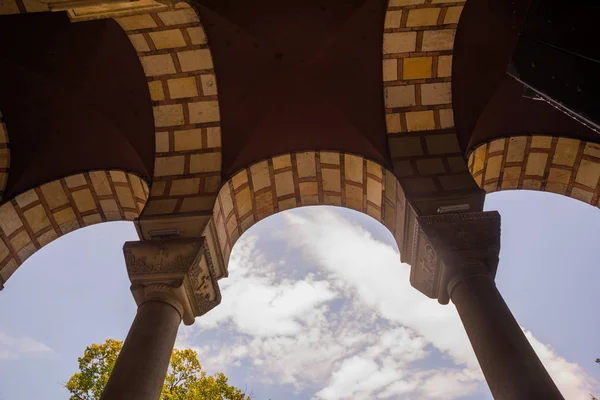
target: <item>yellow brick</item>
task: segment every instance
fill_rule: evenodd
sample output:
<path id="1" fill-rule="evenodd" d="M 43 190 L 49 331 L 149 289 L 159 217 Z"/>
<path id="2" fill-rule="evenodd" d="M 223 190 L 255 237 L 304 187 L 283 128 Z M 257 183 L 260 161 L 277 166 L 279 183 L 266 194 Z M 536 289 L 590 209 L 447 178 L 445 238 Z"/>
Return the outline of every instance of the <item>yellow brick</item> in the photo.
<path id="1" fill-rule="evenodd" d="M 152 19 L 151 15 L 147 14 L 140 14 L 142 15 L 137 15 L 119 18 L 115 19 L 119 24 L 125 31 L 141 29 L 153 28 L 157 26 L 156 22 Z"/>
<path id="2" fill-rule="evenodd" d="M 292 166 L 291 161 L 291 157 L 288 155 L 281 155 L 283 156 L 278 156 L 273 158 L 273 166 L 275 170 Z"/>
<path id="3" fill-rule="evenodd" d="M 450 55 L 446 56 L 439 56 L 438 59 L 438 67 L 437 76 L 440 77 L 450 77 L 452 74 L 452 57 L 453 56 Z"/>
<path id="4" fill-rule="evenodd" d="M 505 139 L 496 139 L 498 140 L 494 140 L 489 143 L 489 153 L 491 153 L 499 151 L 504 151 L 505 145 Z"/>
<path id="5" fill-rule="evenodd" d="M 320 161 L 323 165 L 323 163 L 328 164 L 340 165 L 340 154 L 331 152 L 327 152 L 324 151 L 320 152 Z"/>
<path id="6" fill-rule="evenodd" d="M 430 51 L 449 50 L 453 50 L 454 38 L 456 30 L 452 29 L 447 30 L 440 30 L 424 31 L 423 38 L 422 51 Z"/>
<path id="7" fill-rule="evenodd" d="M 17 204 L 22 208 L 34 202 L 39 200 L 39 198 L 35 191 L 36 190 L 30 190 L 17 196 L 16 199 Z"/>
<path id="8" fill-rule="evenodd" d="M 184 118 L 182 104 L 176 104 L 172 105 L 153 106 L 155 125 L 157 127 L 161 127 L 182 125 L 184 122 Z"/>
<path id="9" fill-rule="evenodd" d="M 345 179 L 356 182 L 361 183 L 363 182 L 363 158 L 355 156 L 346 154 L 344 157 Z"/>
<path id="10" fill-rule="evenodd" d="M 413 9 L 409 11 L 407 22 L 407 27 L 422 26 L 436 25 L 438 17 L 440 12 L 440 8 L 425 8 L 421 9 Z"/>
<path id="11" fill-rule="evenodd" d="M 363 209 L 363 189 L 352 185 L 345 185 L 346 199 L 346 207 L 360 211 L 364 210 Z"/>
<path id="12" fill-rule="evenodd" d="M 143 34 L 131 34 L 129 35 L 128 35 L 131 42 L 137 52 L 143 52 L 150 51 L 150 48 Z"/>
<path id="13" fill-rule="evenodd" d="M 194 9 L 190 8 L 181 10 L 173 11 L 162 12 L 158 14 L 163 23 L 168 26 L 193 23 L 198 23 L 199 21 L 198 17 Z"/>
<path id="14" fill-rule="evenodd" d="M 98 196 L 104 195 L 108 195 L 112 194 L 111 187 L 105 172 L 101 171 L 90 172 L 90 177 L 95 191 Z"/>
<path id="15" fill-rule="evenodd" d="M 418 57 L 416 58 L 405 58 L 404 60 L 403 71 L 404 79 L 415 79 L 430 78 L 432 75 L 432 57 Z"/>
<path id="16" fill-rule="evenodd" d="M 195 154 L 190 157 L 190 172 L 192 173 L 213 172 L 217 172 L 221 170 L 221 153 L 217 152 L 213 153 Z"/>
<path id="17" fill-rule="evenodd" d="M 382 184 L 378 182 L 371 178 L 367 178 L 367 200 L 371 202 L 376 205 L 381 206 L 382 200 Z"/>
<path id="18" fill-rule="evenodd" d="M 115 189 L 117 193 L 117 196 L 118 200 L 122 207 L 129 208 L 136 208 L 136 205 L 131 192 L 130 188 L 128 187 L 117 186 Z"/>
<path id="19" fill-rule="evenodd" d="M 547 163 L 548 155 L 544 153 L 530 153 L 528 157 L 525 174 L 528 175 L 532 175 L 543 176 L 545 171 L 546 163 Z"/>
<path id="20" fill-rule="evenodd" d="M 293 193 L 295 192 L 294 188 L 294 184 L 292 172 L 290 171 L 287 172 L 275 174 L 275 179 L 276 193 L 278 197 Z"/>
<path id="21" fill-rule="evenodd" d="M 404 107 L 412 106 L 416 105 L 415 94 L 415 85 L 407 85 L 405 86 L 391 86 L 385 88 L 385 105 L 387 108 Z"/>
<path id="22" fill-rule="evenodd" d="M 593 161 L 582 159 L 576 177 L 576 182 L 595 189 L 599 183 L 600 173 L 600 163 Z"/>
<path id="23" fill-rule="evenodd" d="M 199 191 L 200 178 L 190 178 L 188 179 L 180 179 L 172 181 L 171 186 L 170 192 L 169 194 L 173 196 L 180 195 L 188 195 L 197 194 Z"/>
<path id="24" fill-rule="evenodd" d="M 459 19 L 463 9 L 463 6 L 455 6 L 453 7 L 449 7 L 447 10 L 446 15 L 444 20 L 444 24 L 457 24 L 459 21 Z"/>
<path id="25" fill-rule="evenodd" d="M 162 83 L 162 81 L 152 81 L 148 83 L 151 100 L 155 101 L 164 100 L 165 97 L 164 94 Z"/>
<path id="26" fill-rule="evenodd" d="M 54 240 L 58 237 L 55 231 L 52 229 L 37 237 L 37 239 L 39 243 L 42 247 L 48 244 Z"/>
<path id="27" fill-rule="evenodd" d="M 271 184 L 268 165 L 269 164 L 265 161 L 255 164 L 250 167 L 250 171 L 251 175 L 253 188 L 255 192 L 270 186 Z"/>
<path id="28" fill-rule="evenodd" d="M 83 212 L 95 209 L 96 205 L 91 193 L 90 189 L 85 189 L 72 192 L 72 196 L 74 200 L 79 211 Z"/>
<path id="29" fill-rule="evenodd" d="M 397 70 L 398 69 L 397 64 L 397 60 L 395 59 L 386 59 L 384 60 L 383 61 L 383 80 L 386 81 L 394 81 L 398 79 Z"/>
<path id="30" fill-rule="evenodd" d="M 575 139 L 559 138 L 558 141 L 553 161 L 554 164 L 569 166 L 573 166 L 575 161 L 579 146 L 580 143 L 581 142 Z"/>
<path id="31" fill-rule="evenodd" d="M 508 151 L 506 161 L 509 162 L 519 162 L 523 161 L 524 157 L 527 139 L 526 137 L 511 137 L 509 140 Z"/>
<path id="32" fill-rule="evenodd" d="M 167 80 L 170 96 L 172 99 L 192 97 L 198 96 L 196 81 L 195 77 L 187 77 L 181 78 Z"/>
<path id="33" fill-rule="evenodd" d="M 177 53 L 181 67 L 182 71 L 185 72 L 212 69 L 213 65 L 212 59 L 210 53 L 208 49 L 201 49 L 197 50 L 184 51 Z"/>
<path id="34" fill-rule="evenodd" d="M 311 196 L 315 196 L 318 195 L 318 186 L 317 182 L 302 182 L 300 183 L 299 184 L 299 188 L 301 197 Z"/>
<path id="35" fill-rule="evenodd" d="M 50 225 L 50 220 L 49 220 L 44 208 L 42 205 L 38 205 L 24 212 L 24 215 L 27 221 L 33 232 L 37 232 Z"/>
<path id="36" fill-rule="evenodd" d="M 451 87 L 450 83 L 434 83 L 432 84 L 425 84 L 421 85 L 421 99 L 423 105 L 427 105 L 448 104 L 452 102 L 451 93 Z"/>
<path id="37" fill-rule="evenodd" d="M 125 172 L 116 170 L 110 170 L 109 173 L 110 177 L 113 182 L 117 182 L 126 183 L 128 182 L 127 176 Z"/>
<path id="38" fill-rule="evenodd" d="M 149 34 L 151 39 L 155 46 L 158 50 L 170 48 L 185 47 L 186 45 L 185 41 L 181 32 L 179 29 L 175 29 L 166 31 L 150 32 Z"/>
<path id="39" fill-rule="evenodd" d="M 392 113 L 390 114 L 386 114 L 386 128 L 388 133 L 397 133 L 401 132 L 401 126 L 400 117 L 399 113 Z"/>
<path id="40" fill-rule="evenodd" d="M 305 152 L 296 154 L 296 158 L 298 174 L 299 178 L 308 177 L 312 177 L 316 176 L 316 161 L 314 152 Z"/>
<path id="41" fill-rule="evenodd" d="M 500 174 L 502 161 L 502 156 L 494 156 L 489 158 L 486 164 L 486 169 L 484 178 L 486 181 L 492 179 L 498 179 Z"/>
<path id="42" fill-rule="evenodd" d="M 587 155 L 594 156 L 592 157 L 600 158 L 600 145 L 595 143 L 587 143 L 584 149 L 584 154 Z"/>
<path id="43" fill-rule="evenodd" d="M 17 252 L 27 245 L 27 244 L 31 242 L 31 239 L 28 234 L 27 231 L 22 231 L 9 241 L 14 250 L 18 251 Z"/>
<path id="44" fill-rule="evenodd" d="M 236 194 L 236 203 L 238 214 L 240 217 L 245 215 L 252 210 L 252 203 L 250 189 L 247 187 Z"/>
<path id="45" fill-rule="evenodd" d="M 8 143 L 8 137 L 6 127 L 4 123 L 0 122 L 0 143 Z"/>
<path id="46" fill-rule="evenodd" d="M 440 109 L 439 112 L 440 120 L 440 124 L 441 128 L 445 129 L 454 127 L 454 117 L 453 110 L 451 109 Z"/>
<path id="47" fill-rule="evenodd" d="M 146 76 L 156 76 L 170 74 L 175 73 L 176 71 L 173 60 L 169 54 L 162 55 L 155 55 L 140 57 L 140 61 L 143 67 Z"/>
<path id="48" fill-rule="evenodd" d="M 162 131 L 164 132 L 156 132 L 155 137 L 156 141 L 156 145 L 155 149 L 157 153 L 162 153 L 169 152 L 169 134 L 170 133 Z"/>
<path id="49" fill-rule="evenodd" d="M 67 185 L 67 187 L 72 188 L 83 186 L 88 184 L 87 183 L 85 176 L 83 174 L 80 174 L 76 175 L 70 176 L 64 179 Z"/>
<path id="50" fill-rule="evenodd" d="M 189 130 L 178 130 L 174 132 L 175 147 L 175 151 L 179 151 L 194 150 L 202 149 L 202 138 L 201 129 L 193 129 Z"/>
<path id="51" fill-rule="evenodd" d="M 206 129 L 207 133 L 207 147 L 210 148 L 214 148 L 221 147 L 221 132 L 220 127 L 210 127 Z"/>
<path id="52" fill-rule="evenodd" d="M 383 54 L 406 53 L 415 51 L 416 47 L 416 32 L 396 32 L 392 33 L 384 33 L 383 50 Z"/>
<path id="53" fill-rule="evenodd" d="M 571 192 L 571 197 L 589 204 L 591 203 L 593 196 L 593 192 L 574 187 Z"/>
<path id="54" fill-rule="evenodd" d="M 197 211 L 212 210 L 214 206 L 215 200 L 214 196 L 201 196 L 199 197 L 193 197 L 185 198 L 181 206 L 180 212 L 188 212 Z"/>
<path id="55" fill-rule="evenodd" d="M 329 191 L 340 192 L 341 190 L 341 177 L 340 170 L 336 169 L 324 168 L 321 170 L 322 174 L 323 188 L 325 191 Z"/>
<path id="56" fill-rule="evenodd" d="M 155 168 L 154 175 L 158 177 L 160 176 L 179 175 L 184 174 L 184 156 L 175 156 L 171 157 L 157 157 L 155 160 Z"/>
<path id="57" fill-rule="evenodd" d="M 76 219 L 75 213 L 71 207 L 70 207 L 54 213 L 53 212 L 53 216 L 58 225 L 61 225 L 65 223 Z"/>
<path id="58" fill-rule="evenodd" d="M 531 142 L 531 148 L 540 148 L 549 149 L 551 146 L 552 141 L 552 137 L 548 136 L 533 136 Z"/>
<path id="59" fill-rule="evenodd" d="M 390 10 L 392 11 L 387 11 L 385 17 L 384 28 L 387 29 L 399 28 L 401 23 L 402 11 L 400 10 Z"/>
<path id="60" fill-rule="evenodd" d="M 232 185 L 235 191 L 237 189 L 248 182 L 248 175 L 246 170 L 242 170 L 234 175 L 231 179 Z"/>
<path id="61" fill-rule="evenodd" d="M 219 105 L 217 101 L 205 101 L 201 102 L 189 103 L 189 108 L 190 122 L 195 123 L 216 122 L 220 120 Z"/>
<path id="62" fill-rule="evenodd" d="M 207 42 L 206 36 L 204 31 L 203 31 L 202 27 L 190 27 L 192 28 L 187 28 L 187 31 L 193 45 L 199 45 L 206 44 Z"/>
<path id="63" fill-rule="evenodd" d="M 502 183 L 502 189 L 505 190 L 513 189 L 517 189 L 520 176 L 521 172 L 521 167 L 505 167 L 504 172 Z"/>
<path id="64" fill-rule="evenodd" d="M 51 209 L 59 207 L 68 203 L 68 199 L 61 185 L 60 181 L 54 181 L 47 184 L 41 186 L 42 193 Z"/>
<path id="65" fill-rule="evenodd" d="M 367 167 L 367 173 L 375 176 L 379 178 L 383 178 L 383 176 L 382 167 L 378 164 L 369 160 L 366 161 Z"/>
<path id="66" fill-rule="evenodd" d="M 206 74 L 201 76 L 202 90 L 204 95 L 207 96 L 213 95 L 217 95 L 217 89 L 215 75 L 211 74 Z"/>
<path id="67" fill-rule="evenodd" d="M 9 149 L 5 148 L 4 149 L 0 149 L 0 167 L 4 167 L 5 168 L 9 166 L 10 162 L 10 153 Z"/>
<path id="68" fill-rule="evenodd" d="M 150 193 L 152 197 L 156 196 L 160 196 L 164 195 L 164 192 L 166 188 L 166 181 L 154 181 L 152 184 L 151 189 L 151 193 Z"/>
<path id="69" fill-rule="evenodd" d="M 431 130 L 435 129 L 434 112 L 432 111 L 420 111 L 416 112 L 410 112 L 406 113 L 407 127 L 408 131 L 416 131 Z"/>

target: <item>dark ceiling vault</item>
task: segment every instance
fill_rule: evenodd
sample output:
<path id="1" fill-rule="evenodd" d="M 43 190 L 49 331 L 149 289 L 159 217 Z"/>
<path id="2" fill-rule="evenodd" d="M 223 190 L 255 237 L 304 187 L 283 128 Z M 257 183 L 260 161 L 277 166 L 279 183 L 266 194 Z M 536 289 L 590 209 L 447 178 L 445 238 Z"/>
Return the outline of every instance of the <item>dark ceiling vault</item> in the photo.
<path id="1" fill-rule="evenodd" d="M 592 141 L 600 141 L 600 136 L 596 133 L 545 102 L 523 97 L 523 85 L 512 78 L 506 72 L 516 47 L 532 1 L 492 0 L 469 0 L 466 4 L 458 26 L 454 50 L 452 90 L 456 129 L 462 149 L 467 152 L 482 143 L 499 137 L 538 134 L 571 137 Z"/>
<path id="2" fill-rule="evenodd" d="M 223 138 L 223 173 L 225 179 L 253 162 L 282 153 L 305 150 L 334 150 L 359 154 L 387 166 L 391 166 L 386 137 L 382 83 L 382 39 L 386 0 L 313 0 L 294 2 L 275 0 L 195 0 L 195 5 L 207 34 L 214 62 L 218 85 Z"/>
<path id="3" fill-rule="evenodd" d="M 127 36 L 113 19 L 71 23 L 64 12 L 0 16 L 0 43 L 0 107 L 6 123 L 10 142 L 11 158 L 9 177 L 4 200 L 44 183 L 84 171 L 118 169 L 136 173 L 149 181 L 153 173 L 155 144 L 152 107 L 144 73 L 136 53 Z"/>

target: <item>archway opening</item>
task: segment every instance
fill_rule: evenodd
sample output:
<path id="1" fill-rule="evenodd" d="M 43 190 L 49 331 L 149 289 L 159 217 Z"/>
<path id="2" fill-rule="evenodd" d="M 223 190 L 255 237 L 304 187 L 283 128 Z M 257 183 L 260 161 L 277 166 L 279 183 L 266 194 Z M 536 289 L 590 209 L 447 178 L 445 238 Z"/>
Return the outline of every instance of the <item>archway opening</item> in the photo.
<path id="1" fill-rule="evenodd" d="M 231 256 L 228 278 L 220 281 L 223 300 L 219 306 L 196 321 L 195 325 L 181 328 L 177 346 L 195 348 L 206 371 L 224 371 L 233 385 L 245 388 L 257 398 L 319 399 L 394 398 L 416 395 L 429 399 L 473 399 L 491 398 L 453 305 L 443 306 L 412 289 L 408 282 L 409 266 L 400 263 L 394 238 L 381 223 L 364 214 L 346 208 L 311 206 L 284 211 L 259 221 L 238 239 Z M 35 398 L 34 390 L 43 390 L 47 399 L 62 399 L 66 395 L 59 387 L 76 369 L 76 358 L 85 346 L 109 337 L 124 339 L 135 311 L 120 249 L 123 241 L 136 239 L 131 223 L 112 223 L 86 228 L 58 240 L 30 258 L 2 295 L 20 292 L 19 297 L 1 299 L 0 306 L 3 340 L 9 335 L 14 341 L 28 336 L 50 349 L 30 356 L 10 360 L 0 357 L 0 386 L 7 398 L 22 399 Z M 548 331 L 540 331 L 536 324 L 520 316 L 530 298 L 548 294 L 542 284 L 532 287 L 526 300 L 514 301 L 505 285 L 501 261 L 498 278 L 500 287 L 520 323 L 535 336 L 537 352 L 568 399 L 597 390 L 593 387 L 594 369 L 575 359 L 570 349 L 561 348 L 553 332 L 559 322 L 554 320 Z M 510 209 L 502 209 L 508 202 L 493 203 L 493 196 L 487 205 L 502 211 L 505 237 L 521 237 L 520 226 L 528 223 L 523 216 L 517 218 L 519 229 L 513 229 Z M 35 370 L 36 364 L 52 378 L 33 385 L 23 385 Z M 40 299 L 35 307 L 25 301 L 34 289 Z M 58 326 L 63 334 L 51 342 L 46 335 Z M 511 258 L 504 253 L 512 247 L 504 241 L 502 260 Z M 118 305 L 106 312 L 107 303 L 114 300 Z M 80 300 L 85 296 L 97 299 L 88 303 Z M 547 309 L 537 312 L 547 319 Z M 522 254 L 521 246 L 510 251 Z M 564 223 L 556 219 L 557 230 Z"/>

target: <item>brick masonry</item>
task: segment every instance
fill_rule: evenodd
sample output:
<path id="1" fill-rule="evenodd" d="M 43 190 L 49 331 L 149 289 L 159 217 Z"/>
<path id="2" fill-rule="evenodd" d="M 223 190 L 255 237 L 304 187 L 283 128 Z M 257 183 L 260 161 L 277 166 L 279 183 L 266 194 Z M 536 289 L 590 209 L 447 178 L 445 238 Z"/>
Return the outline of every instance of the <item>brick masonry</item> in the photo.
<path id="1" fill-rule="evenodd" d="M 477 188 L 469 175 L 466 163 L 460 150 L 454 128 L 451 93 L 451 69 L 454 38 L 459 18 L 463 8 L 464 0 L 390 0 L 385 17 L 383 47 L 383 71 L 386 121 L 390 151 L 394 165 L 394 171 L 410 197 L 447 194 Z"/>
<path id="2" fill-rule="evenodd" d="M 226 264 L 236 241 L 250 226 L 267 217 L 281 211 L 301 206 L 318 205 L 330 205 L 350 208 L 367 214 L 384 224 L 393 234 L 400 248 L 402 248 L 408 204 L 404 192 L 394 174 L 376 163 L 355 155 L 326 151 L 314 151 L 280 155 L 257 163 L 239 172 L 223 185 L 216 202 L 213 215 L 222 252 Z"/>
<path id="3" fill-rule="evenodd" d="M 149 193 L 147 184 L 138 176 L 120 171 L 95 171 L 72 176 L 45 184 L 21 194 L 6 202 L 0 206 L 0 288 L 20 265 L 37 250 L 61 236 L 79 228 L 107 221 L 127 220 L 131 221 L 139 216 L 145 205 Z"/>
<path id="4" fill-rule="evenodd" d="M 473 150 L 469 157 L 469 169 L 478 184 L 488 193 L 503 190 L 523 189 L 553 192 L 574 198 L 591 205 L 600 207 L 600 145 L 575 139 L 544 136 L 518 136 L 494 140 L 483 144 Z"/>

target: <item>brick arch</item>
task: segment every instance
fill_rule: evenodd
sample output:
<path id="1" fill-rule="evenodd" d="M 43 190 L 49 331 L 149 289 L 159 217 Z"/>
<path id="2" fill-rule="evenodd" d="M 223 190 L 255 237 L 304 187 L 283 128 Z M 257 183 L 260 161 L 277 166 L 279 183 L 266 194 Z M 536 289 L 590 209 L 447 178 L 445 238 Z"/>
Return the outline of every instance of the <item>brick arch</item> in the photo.
<path id="1" fill-rule="evenodd" d="M 226 266 L 234 244 L 245 231 L 260 220 L 281 211 L 301 206 L 320 205 L 329 205 L 345 207 L 365 213 L 384 224 L 394 236 L 401 250 L 404 241 L 405 233 L 405 222 L 411 210 L 400 184 L 392 172 L 378 164 L 360 156 L 329 151 L 311 151 L 279 155 L 257 163 L 237 173 L 221 187 L 213 213 L 217 235 Z"/>
<path id="2" fill-rule="evenodd" d="M 469 156 L 469 170 L 478 184 L 488 193 L 504 190 L 522 189 L 552 192 L 574 198 L 591 205 L 600 207 L 600 144 L 568 138 L 547 136 L 516 136 L 493 140 L 476 147 Z"/>
<path id="3" fill-rule="evenodd" d="M 186 3 L 180 3 L 165 10 L 115 18 L 128 35 L 137 52 L 147 78 L 154 114 L 156 133 L 156 152 L 154 178 L 148 203 L 142 216 L 156 216 L 195 212 L 210 214 L 221 183 L 221 144 L 220 117 L 215 73 L 205 34 L 196 11 Z"/>
<path id="4" fill-rule="evenodd" d="M 139 7 L 132 3 L 97 8 L 93 6 L 68 11 L 71 21 L 82 21 L 97 18 L 114 18 L 125 31 L 137 53 L 147 79 L 152 105 L 155 124 L 156 155 L 153 181 L 147 206 L 141 215 L 151 217 L 187 213 L 198 213 L 210 215 L 221 183 L 221 144 L 220 117 L 215 72 L 205 33 L 197 13 L 189 4 L 181 2 L 170 6 L 154 2 L 140 1 Z M 0 14 L 13 14 L 29 12 L 49 11 L 49 4 L 36 1 L 8 0 L 0 6 Z M 0 156 L 0 174 L 3 169 Z"/>
<path id="5" fill-rule="evenodd" d="M 136 175 L 127 172 L 113 170 L 109 171 L 95 171 L 74 175 L 47 183 L 4 202 L 0 207 L 0 289 L 17 268 L 34 253 L 55 239 L 77 229 L 102 222 L 124 220 L 131 221 L 139 216 L 147 200 L 149 192 L 146 182 Z"/>
<path id="6" fill-rule="evenodd" d="M 469 174 L 465 160 L 460 148 L 454 125 L 451 90 L 453 46 L 459 19 L 466 0 L 389 0 L 384 25 L 383 52 L 383 69 L 385 112 L 389 146 L 396 176 L 401 180 L 407 194 L 411 199 L 421 196 L 443 196 L 467 190 L 477 190 L 477 186 Z"/>

